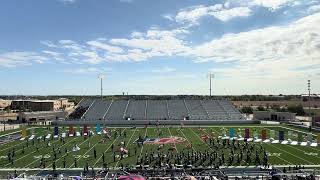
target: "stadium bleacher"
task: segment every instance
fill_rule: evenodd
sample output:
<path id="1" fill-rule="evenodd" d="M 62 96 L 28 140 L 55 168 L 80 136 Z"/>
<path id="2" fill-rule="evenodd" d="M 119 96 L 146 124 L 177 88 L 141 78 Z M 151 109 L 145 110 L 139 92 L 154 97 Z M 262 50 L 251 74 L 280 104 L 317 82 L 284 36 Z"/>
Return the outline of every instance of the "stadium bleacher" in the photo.
<path id="1" fill-rule="evenodd" d="M 77 107 L 87 107 L 86 111 L 80 119 L 85 121 L 96 120 L 151 120 L 149 121 L 158 120 L 221 120 L 225 121 L 230 120 L 245 120 L 241 114 L 233 105 L 230 101 L 224 100 L 115 100 L 87 99 L 83 99 L 78 105 Z M 76 118 L 69 117 L 69 119 L 74 119 Z"/>

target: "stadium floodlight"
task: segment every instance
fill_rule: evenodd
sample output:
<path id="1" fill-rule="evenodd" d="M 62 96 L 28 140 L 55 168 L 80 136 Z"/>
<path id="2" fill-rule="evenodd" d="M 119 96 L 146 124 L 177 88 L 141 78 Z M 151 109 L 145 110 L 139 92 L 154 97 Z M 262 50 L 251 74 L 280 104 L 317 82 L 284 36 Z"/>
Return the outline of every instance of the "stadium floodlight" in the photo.
<path id="1" fill-rule="evenodd" d="M 208 74 L 209 82 L 210 86 L 209 84 L 210 88 L 209 90 L 210 92 L 210 98 L 212 94 L 212 79 L 214 78 L 214 74 L 212 73 L 210 73 Z"/>
<path id="2" fill-rule="evenodd" d="M 100 80 L 100 84 L 101 88 L 100 86 L 101 94 L 101 99 L 103 99 L 103 80 L 105 77 L 105 75 L 103 74 L 99 74 L 98 77 Z"/>

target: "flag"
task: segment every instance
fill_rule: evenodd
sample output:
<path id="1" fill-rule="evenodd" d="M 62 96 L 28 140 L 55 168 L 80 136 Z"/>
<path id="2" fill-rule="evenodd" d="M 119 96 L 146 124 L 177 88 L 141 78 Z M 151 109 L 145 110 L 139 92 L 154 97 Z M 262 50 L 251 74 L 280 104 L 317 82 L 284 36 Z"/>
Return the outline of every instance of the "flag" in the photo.
<path id="1" fill-rule="evenodd" d="M 298 133 L 298 142 L 302 142 L 303 140 L 303 134 L 302 133 Z"/>
<path id="2" fill-rule="evenodd" d="M 58 126 L 55 126 L 54 129 L 54 133 L 55 137 L 57 135 L 59 135 L 59 131 Z"/>
<path id="3" fill-rule="evenodd" d="M 253 133 L 253 137 L 257 139 L 258 138 L 258 134 L 256 130 L 254 130 Z"/>
<path id="4" fill-rule="evenodd" d="M 83 130 L 83 134 L 87 133 L 86 134 L 88 135 L 88 129 L 87 125 L 84 125 Z"/>
<path id="5" fill-rule="evenodd" d="M 242 137 L 241 130 L 239 127 L 237 134 L 238 134 L 238 137 Z"/>
<path id="6" fill-rule="evenodd" d="M 313 133 L 308 133 L 307 138 L 308 141 L 311 142 L 312 142 L 313 139 L 312 134 Z"/>
<path id="7" fill-rule="evenodd" d="M 317 135 L 317 143 L 320 144 L 320 135 Z"/>
<path id="8" fill-rule="evenodd" d="M 288 131 L 287 137 L 288 135 L 287 139 L 292 139 L 292 131 Z"/>
<path id="9" fill-rule="evenodd" d="M 245 138 L 248 138 L 246 139 L 250 138 L 250 129 L 246 128 L 245 131 Z"/>
<path id="10" fill-rule="evenodd" d="M 102 132 L 101 131 L 101 126 L 98 122 L 96 125 L 96 133 Z"/>
<path id="11" fill-rule="evenodd" d="M 21 131 L 21 135 L 24 139 L 25 138 L 28 136 L 26 128 L 26 126 L 23 126 Z"/>
<path id="12" fill-rule="evenodd" d="M 230 138 L 233 138 L 234 136 L 234 128 L 230 128 L 229 130 L 229 134 Z"/>
<path id="13" fill-rule="evenodd" d="M 274 130 L 270 130 L 270 134 L 269 132 L 270 136 L 269 134 L 270 139 L 276 139 L 275 136 L 275 131 Z"/>
<path id="14" fill-rule="evenodd" d="M 267 132 L 264 128 L 261 132 L 261 134 L 262 140 L 268 139 L 267 138 Z"/>
<path id="15" fill-rule="evenodd" d="M 69 134 L 74 134 L 74 129 L 73 125 L 69 125 Z"/>
<path id="16" fill-rule="evenodd" d="M 279 139 L 280 141 L 284 141 L 285 137 L 284 136 L 284 131 L 279 131 Z"/>

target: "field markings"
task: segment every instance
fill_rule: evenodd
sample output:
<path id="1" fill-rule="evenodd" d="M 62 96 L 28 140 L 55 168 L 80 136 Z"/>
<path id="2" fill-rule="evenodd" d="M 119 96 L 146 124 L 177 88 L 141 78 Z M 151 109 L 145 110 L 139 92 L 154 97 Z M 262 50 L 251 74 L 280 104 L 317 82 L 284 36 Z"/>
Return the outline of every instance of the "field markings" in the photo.
<path id="1" fill-rule="evenodd" d="M 99 144 L 99 140 L 100 141 L 99 139 L 97 143 L 96 143 L 88 150 L 83 154 L 81 155 L 80 156 L 77 160 L 78 163 L 82 157 L 83 157 L 89 152 L 98 144 Z M 69 167 L 70 168 L 76 163 L 72 163 Z M 88 139 L 89 139 L 89 138 L 88 137 Z M 101 139 L 102 139 L 102 138 L 101 137 Z"/>
<path id="2" fill-rule="evenodd" d="M 120 136 L 119 136 L 114 139 L 114 140 L 109 146 L 103 153 L 103 154 L 107 152 L 115 142 Z M 102 154 L 94 164 L 93 167 L 95 167 L 95 166 L 99 161 L 102 157 Z M 127 128 L 124 128 L 121 133 L 122 134 Z"/>
<path id="3" fill-rule="evenodd" d="M 193 133 L 194 135 L 195 133 L 196 137 L 198 137 L 202 143 L 209 147 L 209 149 L 213 152 L 215 152 L 207 143 L 203 142 L 203 140 L 190 128 L 189 128 Z"/>
<path id="4" fill-rule="evenodd" d="M 178 152 L 179 152 L 176 145 L 175 140 L 174 142 L 174 146 L 178 154 Z M 167 127 L 168 130 L 171 137 L 172 138 L 173 137 L 169 127 Z"/>
<path id="5" fill-rule="evenodd" d="M 73 151 L 68 151 L 67 153 L 56 160 L 55 161 L 56 163 L 59 162 L 60 159 L 67 156 L 68 154 L 72 152 Z M 79 147 L 83 144 L 89 140 L 89 138 L 86 139 L 86 140 L 79 144 Z M 51 163 L 48 167 L 48 168 L 52 166 L 52 165 Z M 80 136 L 79 138 L 81 138 Z"/>
<path id="6" fill-rule="evenodd" d="M 32 151 L 32 152 L 25 155 L 15 160 L 14 162 L 16 162 L 32 154 L 36 152 L 38 150 L 36 150 Z M 57 143 L 61 141 L 57 140 L 56 141 L 52 143 L 52 145 Z M 41 150 L 45 148 L 46 148 L 46 146 L 38 149 Z M 11 164 L 12 163 L 9 163 L 5 165 L 5 167 Z"/>
<path id="7" fill-rule="evenodd" d="M 37 159 L 27 165 L 23 167 L 25 168 L 40 160 L 41 159 Z M 68 144 L 72 142 L 73 142 L 73 140 L 75 140 L 74 138 L 72 141 L 71 139 L 70 141 L 66 143 L 61 146 L 58 146 L 60 147 L 58 148 L 63 147 Z M 79 138 L 78 136 L 77 138 Z M 50 153 L 50 152 L 49 151 L 49 153 Z"/>
<path id="8" fill-rule="evenodd" d="M 137 129 L 136 127 L 133 133 L 129 139 L 128 143 L 127 143 L 125 147 L 126 149 L 129 144 Z M 114 166 L 115 168 L 119 165 L 117 164 L 121 161 L 117 161 L 116 165 Z"/>
<path id="9" fill-rule="evenodd" d="M 180 131 L 186 139 L 191 146 L 194 152 L 195 151 L 196 151 L 194 147 L 187 137 L 185 135 L 181 129 L 180 130 Z"/>
<path id="10" fill-rule="evenodd" d="M 139 156 L 141 158 L 142 153 L 144 145 L 144 143 L 141 148 L 141 150 Z M 147 134 L 147 131 L 148 127 L 144 128 L 146 129 L 145 132 L 144 138 L 146 138 Z"/>

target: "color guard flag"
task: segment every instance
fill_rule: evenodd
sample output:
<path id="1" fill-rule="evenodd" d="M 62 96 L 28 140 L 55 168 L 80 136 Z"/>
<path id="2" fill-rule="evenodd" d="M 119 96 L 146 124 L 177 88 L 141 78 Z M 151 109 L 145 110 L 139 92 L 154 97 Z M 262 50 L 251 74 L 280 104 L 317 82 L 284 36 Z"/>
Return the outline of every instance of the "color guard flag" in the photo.
<path id="1" fill-rule="evenodd" d="M 97 123 L 96 126 L 96 133 L 97 133 L 101 132 L 101 127 L 99 123 Z"/>
<path id="2" fill-rule="evenodd" d="M 55 126 L 54 129 L 54 133 L 55 137 L 57 135 L 59 135 L 59 131 L 58 126 Z"/>
<path id="3" fill-rule="evenodd" d="M 284 139 L 284 131 L 279 131 L 279 139 L 280 141 L 284 141 L 285 137 Z"/>
<path id="4" fill-rule="evenodd" d="M 317 143 L 320 144 L 320 135 L 317 135 Z"/>
<path id="5" fill-rule="evenodd" d="M 21 135 L 24 139 L 25 138 L 28 136 L 26 128 L 26 126 L 23 126 L 21 131 Z"/>
<path id="6" fill-rule="evenodd" d="M 270 130 L 270 136 L 269 134 L 270 138 L 275 139 L 276 139 L 275 136 L 275 131 L 274 130 Z"/>
<path id="7" fill-rule="evenodd" d="M 74 127 L 71 125 L 69 125 L 69 134 L 74 134 Z"/>
<path id="8" fill-rule="evenodd" d="M 250 129 L 246 128 L 245 131 L 245 138 L 248 138 L 246 139 L 250 138 Z"/>
<path id="9" fill-rule="evenodd" d="M 288 131 L 288 134 L 287 137 L 288 135 L 287 139 L 292 139 L 292 131 Z"/>
<path id="10" fill-rule="evenodd" d="M 267 132 L 264 128 L 261 132 L 261 134 L 262 140 L 268 139 L 267 138 Z"/>
<path id="11" fill-rule="evenodd" d="M 229 130 L 229 134 L 230 138 L 233 138 L 234 136 L 234 128 L 230 128 Z"/>
<path id="12" fill-rule="evenodd" d="M 309 142 L 312 142 L 313 139 L 312 134 L 313 133 L 308 133 L 307 138 Z"/>
<path id="13" fill-rule="evenodd" d="M 86 134 L 88 135 L 88 129 L 87 125 L 84 125 L 83 130 L 83 134 L 87 133 Z"/>
<path id="14" fill-rule="evenodd" d="M 298 133 L 298 142 L 303 142 L 303 134 L 302 133 Z"/>

